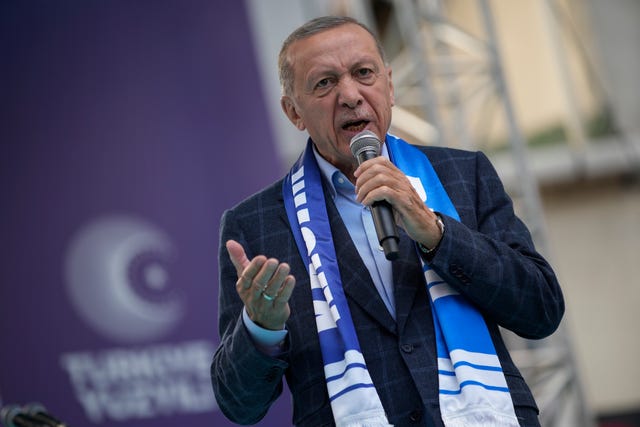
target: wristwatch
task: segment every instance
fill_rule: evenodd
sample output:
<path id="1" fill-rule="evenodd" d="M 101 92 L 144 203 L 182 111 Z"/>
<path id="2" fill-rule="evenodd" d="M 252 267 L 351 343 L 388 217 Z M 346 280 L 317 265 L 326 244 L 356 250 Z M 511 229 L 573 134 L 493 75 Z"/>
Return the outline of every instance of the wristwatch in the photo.
<path id="1" fill-rule="evenodd" d="M 423 254 L 428 255 L 432 254 L 437 248 L 439 245 L 439 241 L 437 245 L 432 248 L 428 248 L 420 243 L 417 244 L 419 248 Z M 443 236 L 444 236 L 444 231 L 445 227 L 441 217 L 440 214 L 436 213 L 436 224 L 438 227 L 441 233 L 441 237 L 440 241 L 441 241 Z"/>

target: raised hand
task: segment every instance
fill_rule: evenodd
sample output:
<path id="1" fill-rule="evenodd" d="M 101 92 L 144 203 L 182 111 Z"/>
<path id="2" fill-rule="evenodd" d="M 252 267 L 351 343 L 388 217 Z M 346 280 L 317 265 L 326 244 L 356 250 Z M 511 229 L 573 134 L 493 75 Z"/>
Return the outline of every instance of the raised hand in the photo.
<path id="1" fill-rule="evenodd" d="M 259 255 L 250 260 L 247 257 L 243 247 L 237 241 L 229 240 L 225 244 L 231 260 L 237 271 L 238 277 L 236 284 L 236 289 L 245 306 L 248 314 L 252 321 L 265 329 L 278 330 L 284 329 L 284 325 L 290 314 L 290 308 L 288 302 L 295 285 L 295 277 L 289 274 L 290 268 L 288 264 L 282 263 L 273 258 L 268 259 L 263 255 Z"/>

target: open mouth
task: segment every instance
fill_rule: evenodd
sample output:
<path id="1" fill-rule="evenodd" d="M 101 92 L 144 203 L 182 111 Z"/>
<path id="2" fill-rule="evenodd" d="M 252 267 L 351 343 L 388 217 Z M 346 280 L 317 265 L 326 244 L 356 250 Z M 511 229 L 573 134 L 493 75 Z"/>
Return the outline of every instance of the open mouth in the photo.
<path id="1" fill-rule="evenodd" d="M 365 129 L 366 125 L 370 122 L 366 120 L 356 120 L 354 121 L 350 121 L 345 123 L 342 127 L 342 129 L 352 132 L 359 132 Z"/>

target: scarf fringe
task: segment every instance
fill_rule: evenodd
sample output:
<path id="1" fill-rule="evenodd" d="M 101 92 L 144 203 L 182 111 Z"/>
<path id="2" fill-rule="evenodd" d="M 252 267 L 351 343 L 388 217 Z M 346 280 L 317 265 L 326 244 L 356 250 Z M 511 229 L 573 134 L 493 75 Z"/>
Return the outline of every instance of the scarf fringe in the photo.
<path id="1" fill-rule="evenodd" d="M 365 415 L 359 414 L 348 417 L 342 419 L 337 422 L 336 427 L 393 427 L 393 424 L 389 424 L 389 423 L 384 412 L 377 412 L 369 415 Z"/>
<path id="2" fill-rule="evenodd" d="M 513 415 L 501 413 L 492 408 L 477 408 L 455 416 L 443 416 L 443 422 L 448 427 L 519 427 L 520 425 L 517 418 Z"/>

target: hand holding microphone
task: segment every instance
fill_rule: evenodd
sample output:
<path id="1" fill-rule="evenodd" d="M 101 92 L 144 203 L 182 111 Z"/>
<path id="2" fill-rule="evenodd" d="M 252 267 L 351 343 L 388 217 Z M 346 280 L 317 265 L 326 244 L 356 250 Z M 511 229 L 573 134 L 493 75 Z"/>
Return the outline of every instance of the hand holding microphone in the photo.
<path id="1" fill-rule="evenodd" d="M 363 193 L 361 201 L 380 199 L 371 203 L 375 227 L 380 244 L 383 248 L 387 259 L 392 260 L 398 256 L 398 237 L 395 219 L 398 218 L 398 223 L 412 240 L 420 244 L 421 249 L 430 252 L 437 247 L 444 234 L 444 224 L 441 218 L 431 209 L 427 205 L 406 175 L 386 159 L 372 162 L 358 171 L 359 191 Z M 360 165 L 368 160 L 378 158 L 381 144 L 378 138 L 373 132 L 365 130 L 353 137 L 350 144 L 351 150 Z"/>
<path id="2" fill-rule="evenodd" d="M 391 261 L 397 259 L 399 252 L 399 238 L 393 214 L 393 208 L 386 200 L 373 202 L 371 210 L 378 240 L 384 251 L 386 258 Z M 368 160 L 377 157 L 380 153 L 381 142 L 373 132 L 365 130 L 356 135 L 351 139 L 350 146 L 351 152 L 358 161 L 358 165 Z"/>

